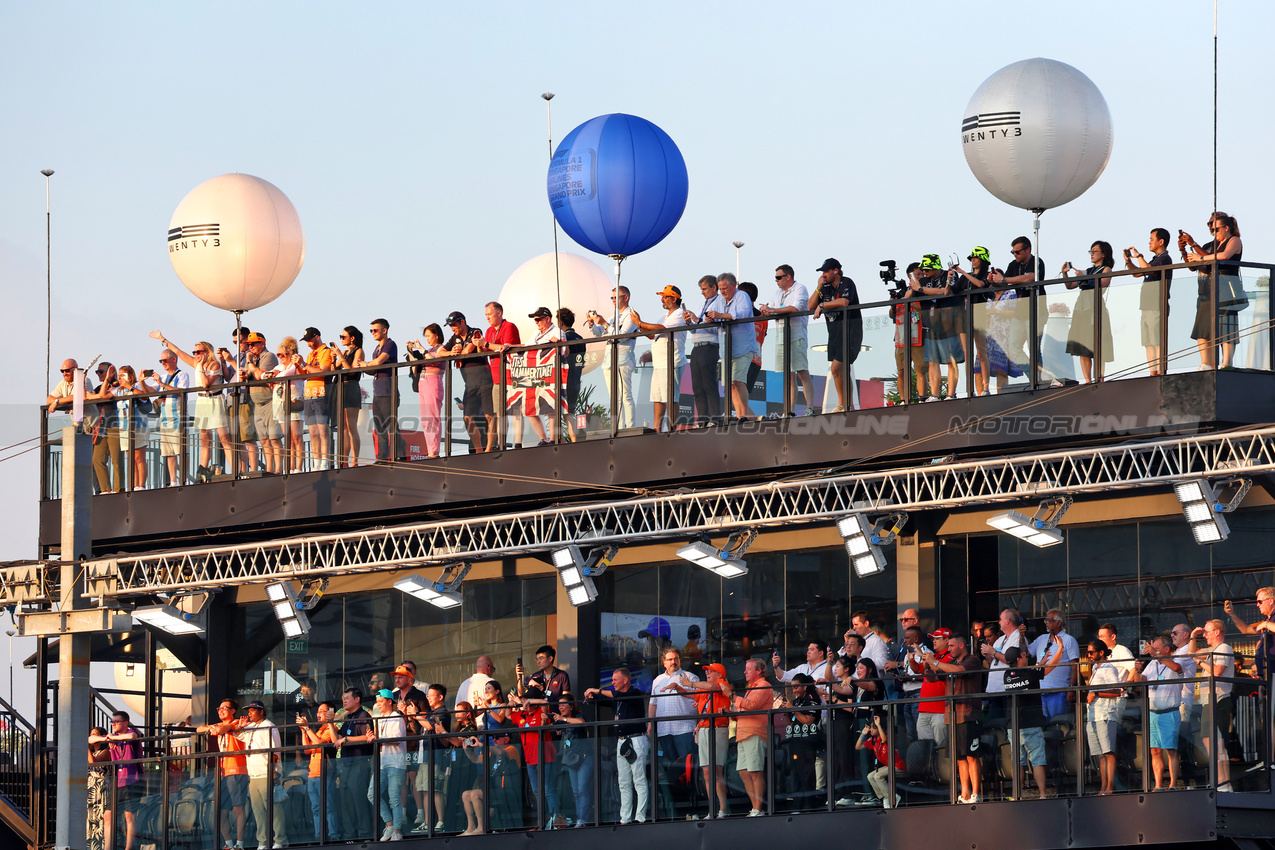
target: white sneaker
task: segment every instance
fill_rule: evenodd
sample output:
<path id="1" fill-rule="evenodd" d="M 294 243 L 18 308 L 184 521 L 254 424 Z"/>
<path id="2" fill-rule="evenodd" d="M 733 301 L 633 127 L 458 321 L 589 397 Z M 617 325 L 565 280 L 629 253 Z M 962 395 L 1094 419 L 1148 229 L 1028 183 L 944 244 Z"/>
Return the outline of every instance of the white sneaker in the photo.
<path id="1" fill-rule="evenodd" d="M 724 819 L 728 816 L 728 812 L 725 810 L 719 810 L 716 816 L 716 819 Z"/>
<path id="2" fill-rule="evenodd" d="M 980 796 L 977 794 L 972 794 L 967 801 L 968 804 L 976 804 L 981 802 Z"/>
<path id="3" fill-rule="evenodd" d="M 757 817 L 763 814 L 760 810 L 755 809 L 751 809 L 747 816 L 748 817 Z"/>
<path id="4" fill-rule="evenodd" d="M 936 402 L 940 401 L 940 397 L 932 395 L 925 399 L 926 402 Z"/>
<path id="5" fill-rule="evenodd" d="M 441 819 L 434 825 L 434 832 L 442 832 L 444 828 L 444 823 Z"/>
<path id="6" fill-rule="evenodd" d="M 957 804 L 967 804 L 971 801 L 967 797 L 963 796 L 958 796 Z"/>
<path id="7" fill-rule="evenodd" d="M 384 830 L 380 838 L 380 841 L 388 841 L 390 837 L 394 830 L 392 825 L 387 825 Z"/>
<path id="8" fill-rule="evenodd" d="M 845 408 L 841 405 L 836 405 L 829 413 L 838 413 L 845 412 Z"/>
<path id="9" fill-rule="evenodd" d="M 844 797 L 836 800 L 834 806 L 837 807 L 847 807 L 855 804 L 853 802 L 849 797 Z"/>
<path id="10" fill-rule="evenodd" d="M 388 840 L 393 841 L 401 841 L 403 838 L 401 831 L 397 830 L 393 830 Z"/>

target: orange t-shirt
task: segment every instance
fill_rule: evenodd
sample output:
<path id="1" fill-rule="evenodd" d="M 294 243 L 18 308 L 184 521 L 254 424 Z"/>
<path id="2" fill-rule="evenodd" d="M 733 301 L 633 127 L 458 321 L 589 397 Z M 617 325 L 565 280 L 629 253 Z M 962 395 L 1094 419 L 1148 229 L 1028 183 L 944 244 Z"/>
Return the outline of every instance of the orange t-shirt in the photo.
<path id="1" fill-rule="evenodd" d="M 773 691 L 764 681 L 737 698 L 737 709 L 741 711 L 757 711 L 771 708 L 773 704 Z M 736 742 L 755 736 L 765 736 L 771 718 L 764 714 L 736 716 Z"/>
<path id="2" fill-rule="evenodd" d="M 321 763 L 324 756 L 324 748 L 317 747 L 305 751 L 310 757 L 308 773 L 309 778 L 316 778 L 321 776 Z M 322 743 L 335 743 L 335 734 L 331 724 L 324 723 L 315 735 Z"/>
<path id="3" fill-rule="evenodd" d="M 699 691 L 693 694 L 697 707 L 697 712 L 706 717 L 698 722 L 697 728 L 707 728 L 709 723 L 709 714 L 715 712 L 719 715 L 711 719 L 714 726 L 729 726 L 729 718 L 722 713 L 729 709 L 730 703 L 726 696 L 717 690 L 713 691 Z"/>
<path id="4" fill-rule="evenodd" d="M 325 346 L 313 350 L 308 353 L 305 360 L 307 367 L 320 371 L 332 371 L 335 363 L 335 358 L 331 350 Z M 306 379 L 304 391 L 304 398 L 317 398 L 324 397 L 326 392 L 326 386 L 323 378 Z"/>
<path id="5" fill-rule="evenodd" d="M 240 755 L 236 756 L 232 755 L 221 758 L 221 772 L 223 776 L 247 774 L 246 756 Z M 218 736 L 218 748 L 221 753 L 232 752 L 247 750 L 247 746 L 232 731 Z"/>

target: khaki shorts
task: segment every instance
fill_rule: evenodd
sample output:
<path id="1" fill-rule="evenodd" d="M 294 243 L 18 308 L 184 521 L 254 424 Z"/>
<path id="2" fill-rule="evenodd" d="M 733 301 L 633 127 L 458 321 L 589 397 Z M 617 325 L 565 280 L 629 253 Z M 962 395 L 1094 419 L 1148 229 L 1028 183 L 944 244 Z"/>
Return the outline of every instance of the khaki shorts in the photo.
<path id="1" fill-rule="evenodd" d="M 727 754 L 728 740 L 728 726 L 719 726 L 712 729 L 712 742 L 710 746 L 709 728 L 705 727 L 697 730 L 698 753 L 700 766 L 707 768 L 710 764 L 710 752 L 714 751 L 715 764 L 720 768 L 724 765 Z"/>
<path id="2" fill-rule="evenodd" d="M 265 440 L 276 440 L 280 438 L 282 433 L 282 427 L 277 418 L 274 404 L 270 401 L 254 403 L 252 412 L 256 435 Z"/>
<path id="3" fill-rule="evenodd" d="M 731 371 L 731 379 L 736 382 L 746 383 L 748 372 L 753 362 L 751 352 L 732 356 L 730 371 Z M 731 381 L 725 381 L 728 385 Z"/>
<path id="4" fill-rule="evenodd" d="M 799 334 L 794 327 L 792 342 L 789 370 L 793 372 L 808 371 L 808 342 L 804 327 Z M 776 337 L 776 343 L 774 367 L 776 372 L 782 373 L 784 369 L 784 360 L 785 346 L 781 326 Z"/>
<path id="5" fill-rule="evenodd" d="M 179 429 L 175 428 L 165 428 L 161 427 L 159 430 L 160 436 L 161 457 L 174 457 L 179 456 L 181 452 L 180 433 Z"/>
<path id="6" fill-rule="evenodd" d="M 756 735 L 737 742 L 737 760 L 736 769 L 742 771 L 759 772 L 764 769 L 765 761 L 765 743 L 762 736 Z"/>

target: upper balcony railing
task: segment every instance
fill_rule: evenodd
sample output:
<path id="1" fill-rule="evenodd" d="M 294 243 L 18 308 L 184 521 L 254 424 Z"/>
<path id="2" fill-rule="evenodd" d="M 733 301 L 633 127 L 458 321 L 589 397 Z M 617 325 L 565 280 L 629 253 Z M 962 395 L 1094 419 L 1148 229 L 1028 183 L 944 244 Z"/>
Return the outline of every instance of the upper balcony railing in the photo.
<path id="1" fill-rule="evenodd" d="M 346 726 L 342 717 L 330 729 L 353 739 L 340 748 L 304 737 L 298 725 L 279 726 L 280 746 L 257 749 L 272 733 L 242 731 L 248 750 L 216 753 L 215 737 L 180 728 L 142 741 L 144 758 L 112 765 L 127 770 L 124 786 L 108 781 L 102 806 L 132 806 L 139 840 L 157 847 L 206 846 L 236 839 L 240 816 L 246 838 L 294 846 L 372 840 L 395 829 L 429 838 L 490 832 L 694 819 L 717 815 L 813 813 L 882 805 L 905 812 L 915 807 L 1053 797 L 1074 798 L 1181 788 L 1270 794 L 1271 719 L 1268 691 L 1251 678 L 1125 682 L 1118 700 L 1105 685 L 880 701 L 869 693 L 825 703 L 788 685 L 763 684 L 765 708 L 749 711 L 667 713 L 648 723 L 646 696 L 634 720 L 590 720 L 592 700 L 552 705 L 545 716 L 504 704 L 451 716 L 447 733 L 397 727 L 398 720 L 377 721 L 374 741 L 363 743 L 366 726 Z M 941 721 L 910 734 L 904 717 L 913 704 Z M 760 738 L 761 762 L 741 770 L 741 739 Z M 670 741 L 699 723 L 702 746 Z M 1178 702 L 1197 682 L 1199 692 L 1185 709 Z M 318 734 L 325 725 L 308 716 L 306 728 Z M 1053 715 L 1042 707 L 1056 701 L 1065 707 Z M 254 785 L 250 798 L 237 784 Z M 678 699 L 669 692 L 653 699 Z"/>
<path id="2" fill-rule="evenodd" d="M 990 286 L 949 296 L 910 296 L 834 309 L 826 323 L 805 312 L 686 326 L 656 333 L 637 333 L 516 347 L 496 353 L 474 353 L 223 386 L 120 396 L 106 403 L 86 403 L 84 427 L 100 444 L 97 489 L 129 491 L 261 474 L 287 474 L 377 462 L 393 464 L 502 448 L 623 436 L 630 428 L 682 429 L 734 421 L 739 386 L 750 417 L 777 418 L 1069 385 L 1078 379 L 1104 381 L 1223 367 L 1270 371 L 1275 355 L 1270 319 L 1270 265 L 1243 262 L 1238 276 L 1196 271 L 1184 264 L 1159 268 L 1177 273 L 1177 309 L 1171 309 L 1170 287 L 1118 270 L 1102 276 L 1103 288 L 1089 275 L 1016 286 Z M 42 408 L 42 499 L 61 497 L 60 434 L 71 418 L 64 408 L 52 413 Z M 830 352 L 853 368 L 831 368 Z M 378 396 L 372 377 L 388 377 Z M 724 381 L 724 363 L 732 363 L 732 380 Z M 736 356 L 746 344 L 755 354 Z"/>

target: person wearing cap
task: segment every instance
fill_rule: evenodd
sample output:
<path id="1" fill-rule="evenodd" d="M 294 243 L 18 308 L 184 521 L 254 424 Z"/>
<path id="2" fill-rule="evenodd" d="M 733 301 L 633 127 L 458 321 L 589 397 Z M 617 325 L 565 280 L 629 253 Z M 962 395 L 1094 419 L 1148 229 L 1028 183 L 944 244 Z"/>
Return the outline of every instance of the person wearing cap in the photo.
<path id="1" fill-rule="evenodd" d="M 251 405 L 254 429 L 261 444 L 264 471 L 269 474 L 279 474 L 283 472 L 282 455 L 282 426 L 275 414 L 272 388 L 263 385 L 248 388 L 247 399 Z M 254 332 L 246 335 L 244 344 L 247 349 L 240 371 L 245 380 L 263 381 L 279 366 L 278 358 L 270 351 L 262 334 Z"/>
<path id="2" fill-rule="evenodd" d="M 809 292 L 804 285 L 796 282 L 793 267 L 782 263 L 775 271 L 777 290 L 768 303 L 758 304 L 757 308 L 763 315 L 775 317 L 776 343 L 774 371 L 782 375 L 785 368 L 785 351 L 789 361 L 787 368 L 798 379 L 790 382 L 784 413 L 791 416 L 795 413 L 797 382 L 802 387 L 807 408 L 806 415 L 813 415 L 819 409 L 815 399 L 813 379 L 808 366 L 808 316 L 803 314 L 808 310 Z"/>
<path id="3" fill-rule="evenodd" d="M 634 319 L 640 330 L 650 332 L 652 372 L 650 390 L 650 398 L 654 411 L 654 426 L 657 431 L 662 430 L 666 408 L 668 412 L 668 432 L 675 429 L 675 413 L 682 375 L 686 362 L 684 351 L 686 334 L 679 332 L 665 333 L 671 329 L 684 327 L 686 323 L 680 288 L 672 285 L 667 285 L 657 293 L 667 314 L 659 322 L 653 323 L 644 322 L 634 313 Z M 674 397 L 669 398 L 668 388 L 670 357 L 669 341 L 671 336 L 673 342 L 672 359 Z"/>
<path id="4" fill-rule="evenodd" d="M 303 402 L 303 418 L 310 437 L 309 452 L 311 460 L 311 470 L 322 470 L 327 468 L 330 419 L 326 396 L 327 392 L 325 378 L 306 379 L 304 387 Z M 295 363 L 298 374 L 307 374 L 333 371 L 335 364 L 334 354 L 324 343 L 319 330 L 313 327 L 307 327 L 301 339 L 310 349 L 302 362 L 299 354 Z"/>
<path id="5" fill-rule="evenodd" d="M 255 405 L 250 392 L 243 387 L 231 391 L 229 404 L 233 405 L 233 399 L 237 397 L 239 401 L 238 412 L 238 420 L 233 429 L 232 438 L 241 451 L 242 459 L 238 468 L 241 473 L 254 472 L 257 468 L 257 445 L 258 436 L 255 426 Z M 248 327 L 244 326 L 233 330 L 231 336 L 237 352 L 234 360 L 229 365 L 230 375 L 227 381 L 236 383 L 251 379 L 246 369 L 251 352 L 249 338 L 253 335 Z"/>
<path id="6" fill-rule="evenodd" d="M 919 695 L 923 700 L 919 704 L 916 728 L 918 740 L 930 740 L 935 742 L 935 747 L 943 747 L 947 741 L 946 702 L 941 698 L 948 693 L 948 678 L 936 669 L 936 664 L 947 664 L 952 662 L 948 644 L 952 634 L 951 629 L 939 628 L 929 635 L 934 649 L 922 651 L 919 664 L 914 659 L 909 662 L 913 673 L 925 674 L 919 690 Z"/>
<path id="7" fill-rule="evenodd" d="M 630 338 L 607 345 L 602 367 L 609 391 L 617 413 L 618 427 L 622 429 L 632 428 L 634 420 L 634 402 L 632 390 L 632 376 L 635 366 L 636 338 Z M 610 324 L 601 314 L 592 311 L 586 315 L 585 324 L 594 336 L 631 334 L 639 330 L 629 305 L 630 291 L 626 286 L 620 286 L 612 290 L 613 320 Z M 611 358 L 614 354 L 617 367 L 616 372 L 618 386 L 613 386 Z"/>
<path id="8" fill-rule="evenodd" d="M 489 327 L 484 333 L 482 350 L 497 354 L 521 344 L 519 331 L 516 325 L 503 319 L 503 307 L 499 302 L 491 301 L 486 304 L 484 314 Z M 496 421 L 505 417 L 507 411 L 501 408 L 502 389 L 505 396 L 506 405 L 513 391 L 502 371 L 504 360 L 498 356 L 488 358 L 493 386 L 492 394 L 495 412 L 487 439 L 487 452 L 496 451 L 497 440 L 501 437 Z M 522 447 L 522 415 L 512 415 L 514 447 Z"/>
<path id="9" fill-rule="evenodd" d="M 730 721 L 726 713 L 730 707 L 730 686 L 726 679 L 726 668 L 721 663 L 711 663 L 703 666 L 706 681 L 686 677 L 689 681 L 678 677 L 672 678 L 662 687 L 662 691 L 691 696 L 702 719 L 696 724 L 696 736 L 699 762 L 703 772 L 709 807 L 705 820 L 713 816 L 713 796 L 715 791 L 718 804 L 717 818 L 721 819 L 729 815 L 727 789 L 724 776 L 724 766 L 728 751 L 728 729 Z"/>
<path id="10" fill-rule="evenodd" d="M 1062 662 L 1046 673 L 1041 684 L 1045 690 L 1073 687 L 1076 683 L 1080 652 L 1077 640 L 1065 630 L 1065 619 L 1060 609 L 1050 609 L 1045 616 L 1046 633 L 1039 636 L 1028 647 L 1028 652 L 1037 665 L 1043 665 L 1051 652 L 1055 637 L 1060 638 L 1064 647 Z M 1073 693 L 1061 692 L 1041 695 L 1046 718 L 1051 718 L 1059 714 L 1070 713 L 1069 701 L 1075 698 Z"/>
<path id="11" fill-rule="evenodd" d="M 529 409 L 524 401 L 523 410 L 539 440 L 541 446 L 552 445 L 558 441 L 558 417 L 554 408 L 547 398 L 542 398 L 539 393 L 532 397 L 538 399 L 533 408 Z M 543 306 L 527 316 L 536 322 L 536 334 L 528 344 L 537 345 L 560 341 L 561 338 L 553 321 L 553 315 L 548 308 Z M 545 408 L 549 425 L 547 436 L 545 427 L 540 417 L 540 408 Z M 542 362 L 546 357 L 552 357 L 554 350 L 549 349 L 540 351 L 538 355 Z M 552 377 L 547 382 L 554 384 Z"/>
<path id="12" fill-rule="evenodd" d="M 238 735 L 247 750 L 251 751 L 246 758 L 249 780 L 249 798 L 254 817 L 259 848 L 270 847 L 273 839 L 273 846 L 279 847 L 287 843 L 284 805 L 273 805 L 273 831 L 266 813 L 275 783 L 282 777 L 279 750 L 281 743 L 279 730 L 265 715 L 265 707 L 259 700 L 246 705 L 247 719 L 240 722 Z"/>
<path id="13" fill-rule="evenodd" d="M 729 327 L 731 345 L 730 362 L 723 365 L 723 382 L 730 386 L 730 395 L 735 415 L 741 422 L 750 418 L 749 397 L 747 378 L 756 346 L 756 335 L 753 324 L 741 321 Z M 733 273 L 725 272 L 717 276 L 718 290 L 725 303 L 720 309 L 707 312 L 704 317 L 713 321 L 728 321 L 750 319 L 754 316 L 752 301 L 747 294 L 739 290 L 737 279 Z"/>
<path id="14" fill-rule="evenodd" d="M 402 840 L 404 779 L 406 770 L 406 740 L 400 740 L 407 736 L 406 720 L 396 707 L 394 695 L 389 689 L 381 688 L 374 693 L 377 714 L 372 723 L 372 738 L 379 741 L 380 788 L 381 796 L 379 807 L 381 818 L 385 825 L 380 841 Z"/>
<path id="15" fill-rule="evenodd" d="M 395 687 L 392 692 L 393 702 L 398 702 L 408 699 L 417 699 L 421 705 L 426 704 L 426 693 L 415 685 L 415 670 L 404 663 L 395 667 L 392 673 L 394 679 Z"/>
<path id="16" fill-rule="evenodd" d="M 826 312 L 828 335 L 827 355 L 830 365 L 830 374 L 836 389 L 838 404 L 831 412 L 836 413 L 857 407 L 858 391 L 853 374 L 853 365 L 862 347 L 863 333 L 862 313 L 858 311 L 845 311 L 839 308 L 858 305 L 859 301 L 853 280 L 843 276 L 840 261 L 830 257 L 817 269 L 821 275 L 818 289 L 811 295 L 807 305 L 816 320 Z"/>
<path id="17" fill-rule="evenodd" d="M 975 246 L 967 257 L 972 269 L 967 273 L 958 264 L 949 269 L 949 273 L 961 276 L 965 282 L 969 298 L 972 303 L 973 321 L 972 331 L 979 369 L 974 373 L 975 393 L 980 396 L 990 395 L 989 383 L 990 375 L 987 340 L 990 320 L 988 303 L 993 297 L 984 291 L 989 287 L 988 276 L 991 271 L 989 250 L 982 246 Z"/>
<path id="18" fill-rule="evenodd" d="M 1018 692 L 1017 705 L 1019 764 L 1031 770 L 1041 799 L 1046 796 L 1046 753 L 1042 729 L 1046 722 L 1041 696 L 1038 692 L 1042 687 L 1042 678 L 1054 670 L 1064 657 L 1065 649 L 1060 635 L 1052 635 L 1047 655 L 1038 666 L 1032 664 L 1033 658 L 1027 650 L 1014 647 L 1006 654 L 1013 674 L 1006 674 L 1005 687 L 1007 695 Z M 1027 785 L 1025 779 L 1022 784 L 1025 798 Z"/>
<path id="19" fill-rule="evenodd" d="M 1126 269 L 1142 268 L 1149 271 L 1134 272 L 1132 276 L 1143 278 L 1139 299 L 1141 313 L 1140 326 L 1141 342 L 1145 349 L 1151 376 L 1160 375 L 1161 327 L 1161 286 L 1164 288 L 1164 315 L 1168 316 L 1173 270 L 1153 270 L 1158 267 L 1172 265 L 1172 259 L 1168 252 L 1170 233 L 1166 228 L 1158 227 L 1151 230 L 1148 245 L 1152 256 L 1149 261 L 1133 245 L 1123 251 Z"/>
<path id="20" fill-rule="evenodd" d="M 951 276 L 943 270 L 940 255 L 931 253 L 923 256 L 919 269 L 919 290 L 922 295 L 936 296 L 930 309 L 922 312 L 924 358 L 929 372 L 930 395 L 925 401 L 939 401 L 941 387 L 940 376 L 942 364 L 947 366 L 947 398 L 955 398 L 959 377 L 958 363 L 964 363 L 965 331 L 963 311 L 964 299 L 958 295 L 964 290 L 964 277 Z"/>
<path id="21" fill-rule="evenodd" d="M 491 375 L 484 358 L 474 358 L 454 361 L 463 379 L 465 388 L 461 404 L 465 426 L 470 438 L 472 454 L 485 451 L 487 433 L 495 429 L 495 424 Z M 471 355 L 479 351 L 483 343 L 483 332 L 469 326 L 463 313 L 454 310 L 446 317 L 446 323 L 453 335 L 444 346 L 450 356 Z M 461 699 L 465 694 L 458 694 Z"/>
<path id="22" fill-rule="evenodd" d="M 721 401 L 717 388 L 719 379 L 718 364 L 720 357 L 719 331 L 711 327 L 697 329 L 691 332 L 690 342 L 692 347 L 689 357 L 692 384 L 695 401 L 696 425 L 708 425 L 720 415 Z M 684 322 L 688 325 L 703 325 L 710 322 L 707 313 L 724 310 L 725 300 L 719 292 L 716 275 L 706 275 L 699 280 L 698 286 L 705 300 L 704 304 L 698 314 L 688 310 L 683 313 Z"/>
<path id="23" fill-rule="evenodd" d="M 988 280 L 994 285 L 1013 285 L 1017 294 L 1007 342 L 1004 349 L 1009 361 L 1027 366 L 1029 359 L 1026 349 L 1030 328 L 1031 304 L 1035 293 L 1037 321 L 1037 338 L 1034 344 L 1037 348 L 1037 381 L 1039 377 L 1039 345 L 1044 333 L 1047 319 L 1047 307 L 1045 294 L 1039 286 L 1032 285 L 1046 278 L 1044 260 L 1033 256 L 1031 240 L 1024 235 L 1013 240 L 1010 248 L 1014 258 L 1002 272 L 994 269 L 989 273 Z"/>

